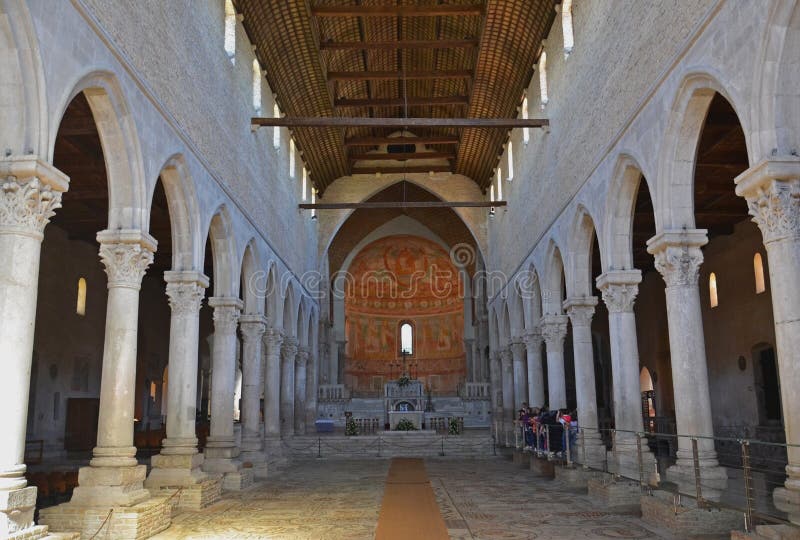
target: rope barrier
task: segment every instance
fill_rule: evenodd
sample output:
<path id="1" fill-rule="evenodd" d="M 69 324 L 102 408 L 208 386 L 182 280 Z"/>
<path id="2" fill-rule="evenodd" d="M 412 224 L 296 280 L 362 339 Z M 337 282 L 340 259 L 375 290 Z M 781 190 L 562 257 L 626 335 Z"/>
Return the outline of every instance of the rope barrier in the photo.
<path id="1" fill-rule="evenodd" d="M 114 508 L 110 509 L 104 520 L 98 529 L 88 540 L 94 540 L 102 530 L 105 526 L 109 520 L 114 510 Z"/>

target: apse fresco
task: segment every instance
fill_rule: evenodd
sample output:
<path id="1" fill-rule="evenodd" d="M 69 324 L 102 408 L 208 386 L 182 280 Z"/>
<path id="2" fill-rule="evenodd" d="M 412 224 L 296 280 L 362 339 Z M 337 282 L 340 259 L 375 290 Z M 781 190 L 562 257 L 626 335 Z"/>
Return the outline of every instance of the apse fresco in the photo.
<path id="1" fill-rule="evenodd" d="M 465 375 L 465 355 L 463 345 L 463 284 L 458 270 L 452 263 L 448 252 L 434 242 L 415 236 L 391 236 L 376 241 L 363 248 L 350 264 L 345 305 L 347 344 L 345 382 L 356 395 L 374 395 L 381 392 L 385 382 L 398 377 L 402 364 L 400 351 L 400 325 L 409 321 L 414 327 L 414 354 L 406 360 L 410 374 L 424 381 L 436 395 L 454 394 Z"/>

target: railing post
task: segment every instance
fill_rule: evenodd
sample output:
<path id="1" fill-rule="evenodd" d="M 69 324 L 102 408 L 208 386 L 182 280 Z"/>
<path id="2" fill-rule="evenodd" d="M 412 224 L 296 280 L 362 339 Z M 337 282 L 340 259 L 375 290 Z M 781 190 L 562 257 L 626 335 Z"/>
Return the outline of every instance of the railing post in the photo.
<path id="1" fill-rule="evenodd" d="M 566 463 L 567 467 L 570 467 L 572 463 L 571 449 L 570 444 L 570 431 L 571 427 L 567 426 L 565 431 L 562 427 L 562 432 L 564 435 L 566 449 L 565 451 L 566 459 Z"/>
<path id="2" fill-rule="evenodd" d="M 696 491 L 696 497 L 697 505 L 700 509 L 704 506 L 702 498 L 701 479 L 699 460 L 697 439 L 692 437 L 692 450 Z"/>
<path id="3" fill-rule="evenodd" d="M 745 440 L 741 440 L 741 447 L 742 461 L 745 489 L 746 507 L 744 528 L 747 533 L 752 532 L 753 522 L 753 497 L 752 472 L 750 462 L 750 454 L 749 441 Z"/>
<path id="4" fill-rule="evenodd" d="M 548 454 L 550 453 L 550 442 L 549 425 L 545 425 L 545 453 Z"/>
<path id="5" fill-rule="evenodd" d="M 443 435 L 441 439 L 441 456 L 445 456 L 444 444 L 445 440 L 445 436 Z"/>
<path id="6" fill-rule="evenodd" d="M 379 433 L 378 438 L 378 457 L 381 457 L 382 443 L 382 439 Z"/>
<path id="7" fill-rule="evenodd" d="M 640 489 L 644 490 L 643 489 L 645 485 L 644 480 L 643 459 L 641 434 L 636 432 L 637 457 L 639 476 Z"/>
<path id="8" fill-rule="evenodd" d="M 317 458 L 321 458 L 321 437 L 318 437 L 318 453 Z"/>
<path id="9" fill-rule="evenodd" d="M 619 463 L 618 459 L 616 459 L 618 450 L 616 442 L 616 429 L 611 430 L 612 447 L 612 451 L 614 458 L 615 463 Z M 612 473 L 615 478 L 619 478 L 619 470 L 617 470 Z M 606 464 L 606 468 L 609 469 L 608 464 Z"/>

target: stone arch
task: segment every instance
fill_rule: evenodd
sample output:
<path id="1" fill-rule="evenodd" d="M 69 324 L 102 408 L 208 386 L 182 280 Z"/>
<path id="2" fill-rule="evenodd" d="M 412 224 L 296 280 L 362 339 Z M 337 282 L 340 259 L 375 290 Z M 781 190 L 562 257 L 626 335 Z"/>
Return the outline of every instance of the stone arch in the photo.
<path id="1" fill-rule="evenodd" d="M 751 112 L 754 132 L 758 140 L 754 142 L 752 150 L 754 162 L 771 155 L 785 156 L 800 153 L 800 86 L 796 77 L 800 70 L 800 3 L 788 1 L 769 3 L 769 20 L 762 42 L 761 50 L 753 80 L 753 106 Z"/>
<path id="2" fill-rule="evenodd" d="M 238 297 L 239 287 L 239 274 L 235 269 L 239 267 L 236 265 L 235 244 L 230 216 L 225 204 L 219 206 L 212 216 L 206 228 L 207 233 L 203 238 L 210 238 L 213 261 L 213 278 L 214 296 L 221 297 Z"/>
<path id="3" fill-rule="evenodd" d="M 494 305 L 490 306 L 488 315 L 489 321 L 489 334 L 490 348 L 493 350 L 498 350 L 500 341 L 498 313 Z"/>
<path id="4" fill-rule="evenodd" d="M 288 282 L 282 296 L 283 297 L 282 316 L 282 329 L 285 336 L 292 337 L 296 336 L 296 318 L 297 306 L 295 296 L 294 286 L 292 282 Z"/>
<path id="5" fill-rule="evenodd" d="M 278 315 L 282 306 L 280 304 L 280 299 L 279 282 L 277 276 L 277 266 L 274 260 L 270 259 L 266 266 L 263 295 L 264 299 L 264 314 L 268 319 L 270 325 L 275 326 L 278 321 Z"/>
<path id="6" fill-rule="evenodd" d="M 654 389 L 653 382 L 649 369 L 645 366 L 641 368 L 639 379 L 640 381 L 640 392 L 648 391 L 652 391 Z"/>
<path id="7" fill-rule="evenodd" d="M 523 301 L 524 327 L 527 332 L 533 331 L 538 324 L 542 316 L 542 295 L 539 274 L 534 265 L 530 264 L 524 273 L 524 277 L 518 279 L 517 283 L 519 288 L 519 293 Z"/>
<path id="8" fill-rule="evenodd" d="M 722 95 L 730 104 L 736 113 L 744 132 L 748 150 L 748 159 L 752 154 L 750 150 L 749 130 L 743 121 L 741 101 L 719 82 L 720 78 L 708 74 L 695 72 L 687 75 L 681 85 L 671 108 L 671 115 L 665 132 L 660 154 L 654 204 L 657 230 L 682 229 L 695 229 L 694 202 L 694 175 L 697 148 L 710 104 L 716 93 Z"/>
<path id="9" fill-rule="evenodd" d="M 602 243 L 605 250 L 601 250 L 601 257 L 604 271 L 633 269 L 632 237 L 635 206 L 642 179 L 646 181 L 652 197 L 656 195 L 648 177 L 641 166 L 641 161 L 629 153 L 621 153 L 617 160 L 609 187 L 605 207 L 603 233 L 604 242 Z"/>
<path id="10" fill-rule="evenodd" d="M 515 281 L 510 284 L 508 296 L 506 303 L 507 303 L 509 314 L 509 338 L 521 336 L 524 332 L 525 328 L 524 313 L 524 309 L 518 281 Z"/>
<path id="11" fill-rule="evenodd" d="M 0 114 L 4 121 L 0 124 L 0 152 L 9 152 L 13 155 L 33 155 L 42 156 L 47 152 L 48 120 L 44 76 L 36 33 L 25 0 L 0 0 L 0 62 L 3 66 L 3 83 L 0 87 Z"/>
<path id="12" fill-rule="evenodd" d="M 564 267 L 562 255 L 562 251 L 558 246 L 555 240 L 551 239 L 547 249 L 547 253 L 545 259 L 545 269 L 543 286 L 542 291 L 542 306 L 544 315 L 557 315 L 562 314 L 563 310 L 562 305 L 564 299 L 562 293 L 564 286 Z"/>
<path id="13" fill-rule="evenodd" d="M 505 347 L 510 343 L 511 337 L 511 329 L 510 312 L 508 299 L 503 299 L 501 306 L 502 306 L 499 320 L 500 335 L 498 336 L 501 347 Z"/>
<path id="14" fill-rule="evenodd" d="M 262 266 L 255 238 L 252 238 L 247 244 L 244 251 L 241 263 L 241 277 L 242 297 L 244 304 L 244 313 L 248 314 L 263 315 L 264 303 L 261 298 L 262 293 L 260 281 L 263 276 L 261 270 Z"/>
<path id="15" fill-rule="evenodd" d="M 307 322 L 308 314 L 307 297 L 301 296 L 299 304 L 299 308 L 297 311 L 296 327 L 297 331 L 296 335 L 298 342 L 298 346 L 304 347 L 308 347 L 308 327 Z"/>
<path id="16" fill-rule="evenodd" d="M 567 273 L 567 296 L 572 297 L 587 297 L 592 295 L 592 256 L 593 246 L 596 236 L 599 241 L 595 225 L 595 221 L 588 210 L 584 205 L 579 205 L 574 216 L 569 239 L 569 264 Z M 602 256 L 602 244 L 598 248 Z"/>
<path id="17" fill-rule="evenodd" d="M 194 188 L 184 157 L 180 154 L 175 154 L 168 159 L 161 169 L 159 176 L 166 195 L 171 227 L 172 247 L 172 270 L 185 271 L 201 268 L 199 260 L 203 247 L 202 243 L 203 239 L 199 233 L 199 215 Z M 148 215 L 149 215 L 155 189 L 155 183 L 149 195 Z"/>
<path id="18" fill-rule="evenodd" d="M 62 98 L 57 109 L 59 122 L 53 122 L 50 127 L 48 161 L 52 161 L 58 128 L 68 105 L 79 93 L 83 93 L 91 109 L 100 139 L 108 178 L 109 202 L 108 230 L 129 229 L 144 230 L 148 221 L 148 190 L 146 185 L 143 160 L 135 124 L 118 80 L 114 74 L 107 71 L 93 71 L 80 78 Z"/>

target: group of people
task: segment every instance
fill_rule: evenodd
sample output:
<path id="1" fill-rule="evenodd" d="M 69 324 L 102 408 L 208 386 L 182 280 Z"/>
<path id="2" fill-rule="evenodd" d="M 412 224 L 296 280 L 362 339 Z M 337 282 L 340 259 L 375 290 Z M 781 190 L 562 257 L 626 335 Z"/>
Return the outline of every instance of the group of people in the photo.
<path id="1" fill-rule="evenodd" d="M 564 458 L 567 450 L 574 456 L 578 433 L 578 424 L 576 411 L 569 412 L 565 409 L 549 410 L 545 407 L 530 407 L 524 402 L 518 412 L 517 420 L 522 433 L 525 451 L 535 451 L 545 455 L 553 455 Z"/>

